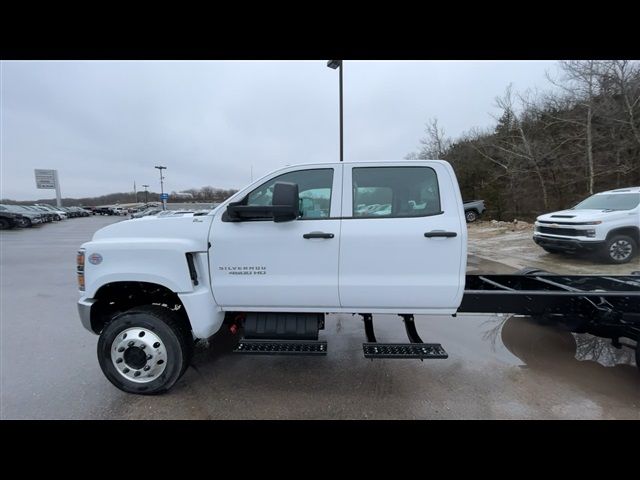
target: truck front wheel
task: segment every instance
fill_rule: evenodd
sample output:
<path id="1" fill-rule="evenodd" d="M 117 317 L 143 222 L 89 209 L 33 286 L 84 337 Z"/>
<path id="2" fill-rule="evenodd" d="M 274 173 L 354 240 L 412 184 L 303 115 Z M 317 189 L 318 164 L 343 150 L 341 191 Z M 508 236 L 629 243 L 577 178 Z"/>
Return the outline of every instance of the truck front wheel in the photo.
<path id="1" fill-rule="evenodd" d="M 189 364 L 193 349 L 193 338 L 187 325 L 175 312 L 160 306 L 149 305 L 131 309 L 112 320 L 104 329 L 99 337 L 97 350 L 100 367 L 109 381 L 124 392 L 150 395 L 162 393 L 170 389 L 181 377 Z"/>
<path id="2" fill-rule="evenodd" d="M 622 264 L 629 262 L 634 257 L 638 250 L 638 246 L 634 239 L 626 235 L 614 235 L 606 241 L 602 252 L 603 256 L 609 263 Z"/>

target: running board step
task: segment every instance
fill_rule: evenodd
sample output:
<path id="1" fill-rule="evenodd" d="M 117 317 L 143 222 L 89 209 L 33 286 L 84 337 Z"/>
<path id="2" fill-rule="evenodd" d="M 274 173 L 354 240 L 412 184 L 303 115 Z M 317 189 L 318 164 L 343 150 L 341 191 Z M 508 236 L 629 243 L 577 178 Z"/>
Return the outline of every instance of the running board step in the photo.
<path id="1" fill-rule="evenodd" d="M 411 359 L 445 359 L 449 356 L 440 344 L 414 343 L 375 343 L 363 343 L 364 358 L 388 358 Z"/>
<path id="2" fill-rule="evenodd" d="M 238 344 L 233 351 L 235 353 L 265 355 L 326 355 L 327 351 L 327 341 L 285 340 L 269 340 L 243 339 Z"/>

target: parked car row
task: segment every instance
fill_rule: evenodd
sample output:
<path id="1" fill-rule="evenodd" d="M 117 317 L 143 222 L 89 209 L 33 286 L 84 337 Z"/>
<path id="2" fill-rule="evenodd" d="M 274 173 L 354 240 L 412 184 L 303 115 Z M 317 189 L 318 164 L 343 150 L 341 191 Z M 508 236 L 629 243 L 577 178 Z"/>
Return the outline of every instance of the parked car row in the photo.
<path id="1" fill-rule="evenodd" d="M 46 204 L 22 205 L 0 204 L 0 229 L 23 228 L 29 228 L 37 225 L 55 221 L 59 221 L 74 217 L 89 216 L 91 212 L 79 207 L 55 207 Z"/>
<path id="2" fill-rule="evenodd" d="M 148 205 L 133 207 L 125 207 L 116 205 L 108 206 L 104 206 L 84 207 L 88 210 L 95 215 L 127 215 L 137 213 L 143 210 L 150 208 L 154 208 L 157 206 L 155 204 L 146 204 Z M 160 212 L 161 208 L 157 207 L 157 210 Z"/>
<path id="3" fill-rule="evenodd" d="M 144 210 L 138 212 L 131 215 L 131 219 L 137 219 L 147 217 L 159 217 L 157 218 L 173 216 L 191 215 L 195 216 L 204 215 L 208 214 L 212 209 L 191 209 L 169 210 L 163 210 L 159 207 L 151 207 Z M 218 205 L 215 203 L 213 208 Z"/>

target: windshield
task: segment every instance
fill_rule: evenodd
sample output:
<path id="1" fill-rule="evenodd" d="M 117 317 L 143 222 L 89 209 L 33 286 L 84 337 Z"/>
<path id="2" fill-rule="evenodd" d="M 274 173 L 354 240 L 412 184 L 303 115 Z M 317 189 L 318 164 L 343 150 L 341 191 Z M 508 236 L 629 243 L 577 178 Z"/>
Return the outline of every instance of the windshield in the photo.
<path id="1" fill-rule="evenodd" d="M 587 209 L 610 210 L 629 210 L 637 207 L 640 203 L 640 193 L 630 193 L 626 194 L 600 194 L 594 195 L 581 202 L 572 209 Z"/>

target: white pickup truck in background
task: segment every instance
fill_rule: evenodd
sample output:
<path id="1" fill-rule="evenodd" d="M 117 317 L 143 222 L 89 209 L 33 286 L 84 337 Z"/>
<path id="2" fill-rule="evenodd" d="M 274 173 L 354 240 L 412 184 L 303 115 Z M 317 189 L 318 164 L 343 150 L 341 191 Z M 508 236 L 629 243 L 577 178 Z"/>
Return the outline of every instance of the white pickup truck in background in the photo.
<path id="1" fill-rule="evenodd" d="M 640 187 L 630 187 L 603 192 L 593 195 L 570 209 L 546 214 L 538 217 L 535 223 L 533 240 L 548 252 L 553 253 L 565 252 L 569 253 L 588 252 L 598 256 L 607 262 L 620 264 L 629 262 L 637 256 L 640 243 Z"/>
<path id="2" fill-rule="evenodd" d="M 188 364 L 194 338 L 208 338 L 219 330 L 228 315 L 246 314 L 245 339 L 314 339 L 326 313 L 455 314 L 463 297 L 467 253 L 467 232 L 462 199 L 452 167 L 445 160 L 312 164 L 292 166 L 273 172 L 244 188 L 206 216 L 127 220 L 102 228 L 78 251 L 79 313 L 85 328 L 100 335 L 98 345 L 100 365 L 108 379 L 122 390 L 138 393 L 155 393 L 166 390 L 176 382 Z M 312 348 L 300 343 L 290 348 Z M 320 352 L 327 346 L 312 344 Z"/>

